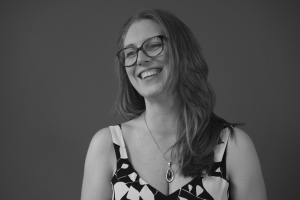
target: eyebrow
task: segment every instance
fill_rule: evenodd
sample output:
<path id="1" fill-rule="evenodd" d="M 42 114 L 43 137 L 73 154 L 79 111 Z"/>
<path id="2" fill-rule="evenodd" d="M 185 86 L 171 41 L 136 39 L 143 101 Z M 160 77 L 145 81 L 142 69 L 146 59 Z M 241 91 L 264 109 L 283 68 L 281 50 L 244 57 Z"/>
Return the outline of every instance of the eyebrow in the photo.
<path id="1" fill-rule="evenodd" d="M 136 47 L 136 44 L 135 46 L 132 42 L 131 44 L 129 44 L 123 47 L 125 48 L 123 49 L 131 47 Z"/>

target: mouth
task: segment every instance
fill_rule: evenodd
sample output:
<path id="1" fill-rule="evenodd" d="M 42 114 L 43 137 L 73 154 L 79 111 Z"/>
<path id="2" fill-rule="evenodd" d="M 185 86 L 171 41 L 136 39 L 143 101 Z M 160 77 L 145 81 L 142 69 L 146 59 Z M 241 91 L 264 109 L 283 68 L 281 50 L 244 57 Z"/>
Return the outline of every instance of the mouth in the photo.
<path id="1" fill-rule="evenodd" d="M 163 69 L 157 68 L 153 69 L 151 69 L 143 72 L 138 75 L 138 77 L 142 79 L 143 80 L 147 79 L 148 78 L 153 77 L 159 74 L 162 70 Z"/>

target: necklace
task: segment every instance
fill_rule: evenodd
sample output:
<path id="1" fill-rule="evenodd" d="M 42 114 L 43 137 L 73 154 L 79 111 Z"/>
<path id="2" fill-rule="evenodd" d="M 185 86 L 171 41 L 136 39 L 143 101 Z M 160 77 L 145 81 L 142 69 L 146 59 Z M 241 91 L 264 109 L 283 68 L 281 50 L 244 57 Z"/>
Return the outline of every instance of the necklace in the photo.
<path id="1" fill-rule="evenodd" d="M 162 152 L 159 146 L 154 138 L 152 133 L 149 128 L 147 122 L 146 123 L 145 112 L 144 114 L 144 120 L 148 130 L 152 138 L 159 150 L 163 157 L 167 162 L 168 166 L 168 169 L 166 173 L 166 181 L 170 183 L 171 182 L 173 181 L 175 177 L 174 173 L 172 169 L 172 159 L 169 163 L 168 161 Z"/>

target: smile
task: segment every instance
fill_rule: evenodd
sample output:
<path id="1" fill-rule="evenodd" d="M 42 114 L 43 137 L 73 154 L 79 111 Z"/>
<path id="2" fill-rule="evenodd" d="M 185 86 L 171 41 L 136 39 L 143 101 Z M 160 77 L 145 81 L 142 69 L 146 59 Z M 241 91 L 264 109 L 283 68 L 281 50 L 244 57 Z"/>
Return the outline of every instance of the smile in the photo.
<path id="1" fill-rule="evenodd" d="M 154 69 L 151 69 L 147 71 L 143 72 L 140 74 L 140 78 L 144 80 L 145 79 L 149 77 L 155 76 L 159 74 L 162 70 L 163 69 L 159 69 L 158 68 Z"/>

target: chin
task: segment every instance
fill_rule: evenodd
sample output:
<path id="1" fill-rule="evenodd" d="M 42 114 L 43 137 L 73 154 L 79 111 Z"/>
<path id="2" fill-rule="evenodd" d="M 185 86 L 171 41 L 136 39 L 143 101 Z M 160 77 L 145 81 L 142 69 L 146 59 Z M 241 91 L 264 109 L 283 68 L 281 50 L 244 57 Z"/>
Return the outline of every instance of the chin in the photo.
<path id="1" fill-rule="evenodd" d="M 157 99 L 164 95 L 165 93 L 166 95 L 166 91 L 162 88 L 164 87 L 159 86 L 161 87 L 155 88 L 148 88 L 148 90 L 141 92 L 139 92 L 141 96 L 142 96 L 147 99 Z"/>

